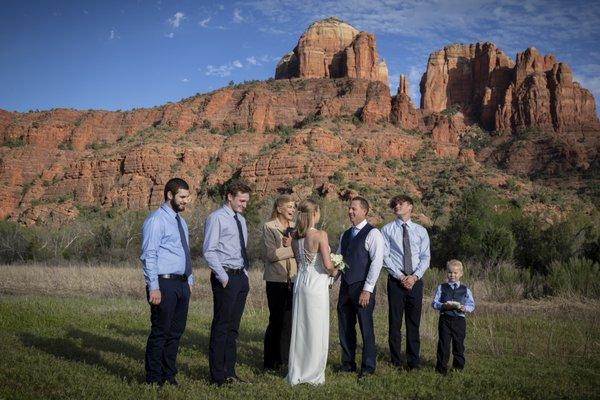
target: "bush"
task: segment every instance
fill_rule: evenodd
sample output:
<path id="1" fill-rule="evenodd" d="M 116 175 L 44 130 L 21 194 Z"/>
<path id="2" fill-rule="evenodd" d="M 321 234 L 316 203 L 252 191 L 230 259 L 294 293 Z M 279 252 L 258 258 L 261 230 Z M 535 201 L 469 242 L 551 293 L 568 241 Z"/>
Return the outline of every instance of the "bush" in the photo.
<path id="1" fill-rule="evenodd" d="M 2 146 L 12 148 L 22 147 L 26 144 L 24 139 L 22 136 L 15 139 L 5 139 L 2 145 Z"/>
<path id="2" fill-rule="evenodd" d="M 548 283 L 553 294 L 571 298 L 577 296 L 596 299 L 600 298 L 600 264 L 589 259 L 583 258 L 575 258 L 575 257 L 563 262 L 559 261 L 553 261 L 549 268 Z"/>
<path id="3" fill-rule="evenodd" d="M 451 215 L 449 224 L 440 234 L 438 251 L 443 261 L 452 258 L 474 259 L 483 263 L 496 263 L 502 260 L 511 260 L 516 246 L 516 241 L 511 230 L 507 228 L 511 217 L 507 211 L 508 203 L 500 199 L 491 188 L 479 184 L 466 189 Z"/>
<path id="4" fill-rule="evenodd" d="M 33 258 L 33 249 L 35 242 L 35 238 L 28 229 L 16 223 L 4 220 L 0 220 L 0 262 L 5 263 L 10 263 L 29 260 Z"/>

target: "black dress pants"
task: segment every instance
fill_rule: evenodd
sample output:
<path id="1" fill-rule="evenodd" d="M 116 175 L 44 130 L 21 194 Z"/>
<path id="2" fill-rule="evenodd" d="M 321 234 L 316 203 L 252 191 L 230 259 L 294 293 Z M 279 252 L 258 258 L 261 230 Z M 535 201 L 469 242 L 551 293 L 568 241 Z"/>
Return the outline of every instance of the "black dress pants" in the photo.
<path id="1" fill-rule="evenodd" d="M 239 327 L 249 289 L 248 278 L 244 272 L 239 273 L 228 273 L 229 280 L 225 289 L 212 272 L 210 280 L 213 294 L 213 318 L 212 322 L 209 349 L 209 365 L 211 380 L 216 383 L 222 383 L 227 378 L 236 376 L 235 367 L 237 355 L 236 342 L 239 332 Z"/>
<path id="2" fill-rule="evenodd" d="M 420 332 L 419 334 L 422 305 L 423 293 L 423 283 L 421 279 L 416 282 L 411 290 L 405 289 L 400 281 L 389 275 L 387 284 L 389 308 L 389 345 L 392 364 L 398 367 L 402 365 L 401 356 L 401 330 L 403 317 L 405 317 L 406 327 L 406 360 L 409 368 L 420 368 Z"/>
<path id="3" fill-rule="evenodd" d="M 439 319 L 438 328 L 438 337 L 437 354 L 436 371 L 443 374 L 447 372 L 447 367 L 450 355 L 450 346 L 452 347 L 453 361 L 453 368 L 462 370 L 465 364 L 464 351 L 464 341 L 466 334 L 466 320 L 464 317 L 452 316 L 441 314 Z"/>
<path id="4" fill-rule="evenodd" d="M 151 331 L 147 341 L 145 359 L 146 381 L 150 383 L 160 383 L 173 378 L 177 374 L 176 361 L 180 339 L 185 329 L 190 297 L 190 289 L 187 281 L 170 280 L 159 278 L 159 282 L 161 294 L 161 302 L 157 305 L 151 305 Z M 150 294 L 147 288 L 147 297 Z"/>
<path id="5" fill-rule="evenodd" d="M 288 358 L 291 335 L 292 308 L 293 298 L 293 285 L 283 282 L 272 282 L 266 281 L 266 291 L 269 310 L 269 322 L 265 333 L 264 342 L 264 368 L 269 369 L 278 369 L 282 364 L 287 364 Z"/>
<path id="6" fill-rule="evenodd" d="M 348 285 L 345 281 L 342 280 L 337 307 L 339 328 L 339 340 L 340 338 L 342 364 L 341 369 L 344 371 L 356 371 L 355 353 L 357 345 L 356 322 L 358 321 L 362 337 L 363 345 L 361 368 L 363 373 L 374 373 L 376 366 L 376 349 L 373 322 L 373 313 L 375 305 L 375 290 L 371 293 L 369 304 L 364 308 L 359 305 L 359 297 L 362 291 L 364 285 L 364 281 L 359 282 Z"/>

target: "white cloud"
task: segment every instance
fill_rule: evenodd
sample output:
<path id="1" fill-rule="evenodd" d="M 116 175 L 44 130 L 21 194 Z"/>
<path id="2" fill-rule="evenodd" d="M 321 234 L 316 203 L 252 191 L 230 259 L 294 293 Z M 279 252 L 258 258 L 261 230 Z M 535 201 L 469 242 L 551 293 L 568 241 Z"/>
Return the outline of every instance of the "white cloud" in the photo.
<path id="1" fill-rule="evenodd" d="M 174 32 L 169 32 L 171 33 L 165 34 L 165 37 L 170 38 L 170 39 L 174 38 L 175 35 Z"/>
<path id="2" fill-rule="evenodd" d="M 209 65 L 204 70 L 205 75 L 210 76 L 214 76 L 223 77 L 230 76 L 234 70 L 239 69 L 246 67 L 247 68 L 262 65 L 261 60 L 271 61 L 273 58 L 269 56 L 263 56 L 259 57 L 251 56 L 246 58 L 246 66 L 239 60 L 235 60 L 226 64 L 220 65 L 219 66 Z"/>
<path id="3" fill-rule="evenodd" d="M 178 11 L 172 17 L 167 20 L 170 25 L 174 28 L 179 28 L 182 21 L 186 18 L 184 13 Z"/>
<path id="4" fill-rule="evenodd" d="M 108 40 L 112 40 L 120 38 L 119 37 L 115 28 L 112 28 L 111 30 L 110 28 Z"/>
<path id="5" fill-rule="evenodd" d="M 190 79 L 188 78 L 183 78 L 181 81 L 181 82 L 186 83 L 190 81 Z"/>
<path id="6" fill-rule="evenodd" d="M 204 19 L 198 23 L 201 27 L 206 28 L 211 19 L 211 17 L 209 17 Z"/>
<path id="7" fill-rule="evenodd" d="M 239 8 L 235 8 L 233 12 L 233 21 L 236 23 L 242 23 L 246 21 L 246 20 L 242 15 L 241 11 Z"/>
<path id="8" fill-rule="evenodd" d="M 232 71 L 235 68 L 230 64 L 225 64 L 223 65 L 217 66 L 209 65 L 207 66 L 205 71 L 205 75 L 209 76 L 213 76 L 222 77 L 230 76 Z"/>

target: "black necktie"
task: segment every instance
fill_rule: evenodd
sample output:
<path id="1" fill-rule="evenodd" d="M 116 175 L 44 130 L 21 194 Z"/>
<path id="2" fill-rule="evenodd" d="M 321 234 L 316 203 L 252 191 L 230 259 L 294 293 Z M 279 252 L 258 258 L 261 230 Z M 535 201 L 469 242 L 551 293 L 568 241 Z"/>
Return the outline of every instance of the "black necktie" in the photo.
<path id="1" fill-rule="evenodd" d="M 406 222 L 402 224 L 403 229 L 403 242 L 404 270 L 404 274 L 408 276 L 413 274 L 412 257 L 409 235 Z"/>
<path id="2" fill-rule="evenodd" d="M 185 274 L 188 278 L 192 273 L 192 265 L 189 247 L 186 238 L 182 223 L 179 214 L 176 214 L 176 218 L 181 241 L 185 253 L 186 263 L 185 270 Z"/>
<path id="3" fill-rule="evenodd" d="M 238 218 L 237 213 L 235 213 L 234 216 L 237 226 L 238 230 L 241 249 L 241 255 L 243 259 L 244 263 L 244 267 L 246 270 L 249 266 L 248 257 L 246 251 L 246 247 L 243 234 L 242 226 L 240 221 Z"/>

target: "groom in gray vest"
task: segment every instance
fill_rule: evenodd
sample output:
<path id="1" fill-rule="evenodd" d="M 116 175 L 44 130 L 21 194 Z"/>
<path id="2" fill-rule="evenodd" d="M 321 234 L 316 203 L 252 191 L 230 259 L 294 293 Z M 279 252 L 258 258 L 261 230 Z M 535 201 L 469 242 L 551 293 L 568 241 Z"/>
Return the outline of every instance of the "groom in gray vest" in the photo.
<path id="1" fill-rule="evenodd" d="M 357 344 L 356 324 L 358 318 L 363 344 L 362 362 L 359 378 L 373 374 L 376 367 L 376 352 L 373 322 L 373 313 L 375 305 L 375 286 L 382 267 L 384 250 L 383 238 L 379 230 L 370 225 L 366 219 L 369 209 L 369 203 L 363 197 L 356 197 L 351 200 L 348 213 L 352 226 L 341 235 L 338 253 L 343 255 L 345 263 L 349 266 L 342 276 L 337 308 L 338 314 L 340 343 L 342 350 L 342 371 L 352 372 L 356 371 L 355 353 Z"/>

